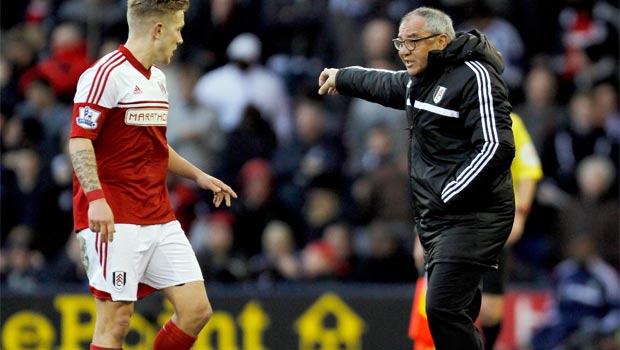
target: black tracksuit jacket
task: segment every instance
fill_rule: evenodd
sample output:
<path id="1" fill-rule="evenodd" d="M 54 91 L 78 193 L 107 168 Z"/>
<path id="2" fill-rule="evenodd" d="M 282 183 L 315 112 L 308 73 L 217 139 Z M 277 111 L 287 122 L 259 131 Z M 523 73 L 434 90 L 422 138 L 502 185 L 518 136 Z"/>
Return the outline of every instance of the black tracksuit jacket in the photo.
<path id="1" fill-rule="evenodd" d="M 425 253 L 427 267 L 437 262 L 461 262 L 497 267 L 497 257 L 511 230 L 514 214 L 514 195 L 510 167 L 515 151 L 510 117 L 511 107 L 506 86 L 500 75 L 503 70 L 503 62 L 500 54 L 484 35 L 475 30 L 467 33 L 461 33 L 443 50 L 430 52 L 427 69 L 419 76 L 413 77 L 405 71 L 376 70 L 354 67 L 339 69 L 336 78 L 336 88 L 340 94 L 357 97 L 398 109 L 405 109 L 409 124 L 410 142 L 410 181 L 415 207 L 416 225 Z"/>

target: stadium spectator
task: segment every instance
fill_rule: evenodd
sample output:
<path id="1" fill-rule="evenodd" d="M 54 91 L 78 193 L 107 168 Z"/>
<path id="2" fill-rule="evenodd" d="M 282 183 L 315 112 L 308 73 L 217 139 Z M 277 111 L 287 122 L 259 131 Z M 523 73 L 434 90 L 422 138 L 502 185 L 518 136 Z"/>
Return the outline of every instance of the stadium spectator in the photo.
<path id="1" fill-rule="evenodd" d="M 41 124 L 43 133 L 39 151 L 41 154 L 46 167 L 53 156 L 61 152 L 62 141 L 66 141 L 63 137 L 69 129 L 71 108 L 59 101 L 49 81 L 44 78 L 39 78 L 30 82 L 25 88 L 25 101 L 18 104 L 15 108 L 15 113 L 17 117 L 24 119 L 35 119 Z"/>
<path id="2" fill-rule="evenodd" d="M 542 153 L 544 141 L 558 128 L 563 124 L 566 118 L 564 110 L 556 101 L 557 95 L 557 79 L 553 71 L 544 63 L 537 63 L 526 73 L 523 89 L 525 98 L 523 103 L 515 106 L 515 112 L 521 116 L 524 124 L 531 136 L 537 151 Z"/>
<path id="3" fill-rule="evenodd" d="M 620 285 L 618 279 L 618 272 L 600 258 L 596 249 L 593 237 L 586 231 L 582 231 L 567 239 L 566 245 L 566 257 L 553 271 L 553 302 L 547 311 L 546 321 L 534 334 L 531 343 L 534 349 L 541 350 L 564 349 L 612 349 L 618 346 L 617 332 L 620 325 Z M 607 343 L 606 347 L 602 346 Z"/>
<path id="4" fill-rule="evenodd" d="M 271 159 L 278 145 L 277 137 L 272 127 L 264 118 L 262 113 L 253 105 L 247 105 L 244 110 L 242 118 L 239 125 L 225 135 L 226 141 L 218 159 L 217 172 L 219 177 L 230 182 L 236 181 L 239 172 L 244 164 L 254 158 Z"/>
<path id="5" fill-rule="evenodd" d="M 620 137 L 620 116 L 619 95 L 618 88 L 614 86 L 611 82 L 602 82 L 594 87 L 592 91 L 593 99 L 593 104 L 595 111 L 600 117 L 601 119 L 605 120 L 605 128 L 608 134 L 612 138 L 616 138 L 616 143 Z"/>
<path id="6" fill-rule="evenodd" d="M 202 104 L 214 108 L 220 119 L 220 125 L 224 131 L 229 132 L 233 130 L 240 124 L 247 106 L 254 105 L 276 133 L 279 142 L 284 143 L 290 139 L 292 127 L 292 121 L 290 107 L 290 98 L 282 80 L 278 75 L 261 65 L 260 61 L 262 46 L 260 39 L 256 35 L 249 33 L 242 33 L 231 42 L 226 51 L 230 62 L 223 66 L 208 72 L 199 79 L 194 91 L 197 101 Z"/>
<path id="7" fill-rule="evenodd" d="M 593 155 L 585 158 L 578 164 L 576 172 L 579 193 L 573 196 L 567 201 L 559 203 L 558 224 L 558 231 L 555 237 L 555 246 L 560 250 L 570 238 L 581 232 L 588 232 L 591 236 L 598 254 L 609 264 L 617 269 L 620 262 L 620 228 L 618 224 L 620 220 L 620 209 L 618 203 L 618 194 L 612 191 L 613 184 L 618 176 L 613 164 L 607 157 Z"/>
<path id="8" fill-rule="evenodd" d="M 21 149 L 27 149 L 40 150 L 44 135 L 43 125 L 37 119 L 29 118 L 20 118 L 12 115 L 5 118 L 4 125 L 2 131 L 2 147 L 3 155 L 10 151 L 15 151 Z"/>
<path id="9" fill-rule="evenodd" d="M 355 248 L 354 238 L 351 225 L 342 220 L 329 224 L 323 231 L 323 235 L 322 240 L 334 248 L 338 259 L 341 263 L 335 273 L 338 279 L 344 281 L 351 281 L 360 280 L 364 273 L 361 266 L 361 259 Z"/>
<path id="10" fill-rule="evenodd" d="M 4 246 L 0 255 L 0 282 L 7 291 L 22 294 L 32 294 L 36 292 L 40 286 L 39 279 L 44 267 L 44 258 L 40 252 L 31 249 L 32 233 L 28 227 L 20 225 L 13 228 L 9 234 L 8 241 Z"/>
<path id="11" fill-rule="evenodd" d="M 320 101 L 305 97 L 299 97 L 296 103 L 294 111 L 295 117 L 295 129 L 290 144 L 280 144 L 273 155 L 272 162 L 277 188 L 277 195 L 285 206 L 294 212 L 301 213 L 307 190 L 315 179 L 329 177 L 337 181 L 342 177 L 345 156 L 344 149 L 339 135 L 329 130 L 326 112 Z"/>
<path id="12" fill-rule="evenodd" d="M 25 91 L 32 81 L 41 78 L 46 79 L 49 83 L 59 98 L 64 101 L 70 101 L 71 96 L 75 93 L 75 87 L 81 74 L 90 64 L 90 59 L 87 51 L 86 42 L 79 27 L 70 23 L 63 23 L 55 27 L 51 35 L 50 50 L 49 56 L 39 61 L 36 65 L 21 76 L 19 83 L 21 91 Z"/>
<path id="13" fill-rule="evenodd" d="M 235 218 L 227 211 L 218 210 L 209 214 L 208 220 L 209 224 L 208 232 L 202 233 L 204 249 L 198 249 L 201 251 L 196 255 L 206 282 L 232 283 L 242 281 L 247 278 L 247 266 L 244 258 L 235 253 L 233 245 L 234 239 L 233 226 Z"/>
<path id="14" fill-rule="evenodd" d="M 319 239 L 307 244 L 303 249 L 301 253 L 301 267 L 303 280 L 308 281 L 332 281 L 336 279 L 336 274 L 342 263 L 338 258 L 335 249 L 324 241 Z"/>
<path id="15" fill-rule="evenodd" d="M 241 195 L 239 201 L 231 208 L 235 218 L 234 228 L 235 250 L 247 258 L 260 253 L 261 249 L 262 235 L 267 224 L 275 220 L 291 221 L 289 211 L 279 201 L 275 195 L 275 184 L 273 178 L 273 171 L 268 161 L 264 159 L 255 158 L 246 162 L 238 173 L 238 190 Z"/>
<path id="16" fill-rule="evenodd" d="M 305 193 L 305 203 L 302 211 L 305 228 L 304 234 L 300 239 L 303 245 L 322 238 L 324 234 L 324 230 L 331 224 L 343 219 L 343 205 L 336 182 L 330 177 L 318 178 L 310 185 Z"/>
<path id="17" fill-rule="evenodd" d="M 609 135 L 606 129 L 606 117 L 597 113 L 593 103 L 592 95 L 589 91 L 575 92 L 570 101 L 569 110 L 569 124 L 559 128 L 545 140 L 541 156 L 545 178 L 550 181 L 544 181 L 545 191 L 558 190 L 571 194 L 577 194 L 577 186 L 575 172 L 577 164 L 587 156 L 596 154 L 613 159 L 618 170 L 619 149 L 618 138 Z M 551 199 L 552 204 L 558 200 Z"/>
<path id="18" fill-rule="evenodd" d="M 604 0 L 581 0 L 579 1 L 569 1 L 561 10 L 558 17 L 560 28 L 560 38 L 563 51 L 556 66 L 561 67 L 561 75 L 566 84 L 572 85 L 578 90 L 590 90 L 596 83 L 609 79 L 617 79 L 619 50 L 618 17 L 620 13 L 617 4 L 613 5 Z"/>
<path id="19" fill-rule="evenodd" d="M 184 60 L 190 60 L 204 71 L 211 71 L 228 63 L 227 47 L 239 34 L 257 31 L 260 18 L 255 1 L 217 0 L 209 1 L 192 1 L 188 10 L 185 33 L 187 41 L 181 48 L 180 56 Z"/>
<path id="20" fill-rule="evenodd" d="M 102 44 L 105 37 L 112 36 L 123 38 L 127 36 L 127 27 L 125 23 L 126 17 L 127 2 L 122 0 L 91 0 L 87 1 L 75 0 L 64 0 L 60 1 L 51 1 L 57 7 L 51 9 L 52 21 L 58 23 L 69 22 L 78 24 L 83 29 L 90 29 L 89 38 L 89 50 L 96 50 Z M 96 52 L 90 51 L 90 55 Z"/>
<path id="21" fill-rule="evenodd" d="M 273 220 L 266 225 L 261 235 L 262 247 L 261 252 L 250 258 L 248 262 L 248 268 L 251 279 L 255 281 L 258 289 L 269 289 L 274 288 L 276 284 L 288 281 L 293 281 L 301 279 L 301 264 L 300 257 L 296 250 L 296 244 L 293 232 L 291 227 L 283 221 Z"/>
<path id="22" fill-rule="evenodd" d="M 4 154 L 2 162 L 4 166 L 15 174 L 17 188 L 15 192 L 14 202 L 2 204 L 13 206 L 17 208 L 17 224 L 25 226 L 31 233 L 29 244 L 39 247 L 44 247 L 37 239 L 41 235 L 49 234 L 49 228 L 44 226 L 43 214 L 47 208 L 42 207 L 44 203 L 43 199 L 48 182 L 43 176 L 42 162 L 41 157 L 33 148 L 21 148 Z"/>
<path id="23" fill-rule="evenodd" d="M 381 61 L 386 62 L 386 65 L 396 65 L 398 62 L 398 58 L 390 44 L 390 40 L 396 35 L 397 29 L 394 23 L 390 20 L 386 18 L 377 18 L 364 23 L 360 38 L 360 44 L 363 55 L 363 62 L 360 63 L 373 65 L 373 62 Z"/>
<path id="24" fill-rule="evenodd" d="M 3 43 L 2 60 L 8 69 L 4 78 L 3 76 L 2 95 L 2 105 L 4 110 L 11 111 L 15 106 L 23 97 L 23 92 L 19 88 L 19 82 L 24 74 L 31 69 L 36 64 L 36 60 L 38 53 L 36 43 L 27 35 L 26 30 L 21 27 L 15 27 L 3 34 Z"/>
<path id="25" fill-rule="evenodd" d="M 364 149 L 362 153 L 362 164 L 361 172 L 352 187 L 352 196 L 355 200 L 359 211 L 360 224 L 366 224 L 376 219 L 399 221 L 410 226 L 414 218 L 410 191 L 402 190 L 408 188 L 409 180 L 406 156 L 396 149 L 395 141 L 392 137 L 391 130 L 386 125 L 378 124 L 371 127 L 368 132 Z"/>
<path id="26" fill-rule="evenodd" d="M 366 27 L 370 29 L 375 23 L 375 19 L 381 21 L 386 20 L 396 23 L 413 6 L 420 3 L 419 1 L 397 0 L 382 1 L 372 0 L 367 1 L 349 0 L 327 0 L 327 10 L 325 14 L 327 18 L 327 27 L 334 37 L 330 47 L 334 51 L 333 58 L 328 60 L 324 60 L 324 63 L 342 66 L 357 65 L 364 63 L 365 48 L 358 45 Z M 385 48 L 385 44 L 377 41 L 374 45 Z M 367 34 L 380 36 L 384 33 L 372 33 L 368 31 Z M 370 63 L 366 60 L 365 64 Z"/>
<path id="27" fill-rule="evenodd" d="M 35 243 L 34 247 L 44 253 L 46 259 L 53 259 L 65 248 L 65 244 L 71 234 L 70 232 L 73 226 L 72 205 L 73 192 L 72 183 L 72 168 L 68 148 L 69 130 L 64 130 L 60 143 L 62 151 L 54 156 L 49 163 L 49 170 L 50 174 L 43 189 L 41 200 L 41 208 L 43 208 L 36 230 Z"/>

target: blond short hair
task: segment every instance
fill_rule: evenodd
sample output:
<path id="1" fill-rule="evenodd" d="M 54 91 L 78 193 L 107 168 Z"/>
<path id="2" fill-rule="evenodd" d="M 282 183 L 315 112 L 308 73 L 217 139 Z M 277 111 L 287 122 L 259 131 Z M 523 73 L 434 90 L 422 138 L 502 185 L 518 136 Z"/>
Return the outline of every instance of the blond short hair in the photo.
<path id="1" fill-rule="evenodd" d="M 165 17 L 175 13 L 178 11 L 186 11 L 189 6 L 189 0 L 128 0 L 127 7 L 127 21 L 130 29 L 143 22 L 157 18 Z"/>

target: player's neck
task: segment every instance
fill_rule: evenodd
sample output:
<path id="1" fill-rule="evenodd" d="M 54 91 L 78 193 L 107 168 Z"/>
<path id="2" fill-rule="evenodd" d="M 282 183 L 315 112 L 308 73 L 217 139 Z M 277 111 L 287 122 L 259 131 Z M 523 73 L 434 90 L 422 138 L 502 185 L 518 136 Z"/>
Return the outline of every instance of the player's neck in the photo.
<path id="1" fill-rule="evenodd" d="M 147 40 L 130 36 L 124 45 L 131 53 L 146 69 L 150 69 L 154 62 L 153 52 L 151 43 Z"/>

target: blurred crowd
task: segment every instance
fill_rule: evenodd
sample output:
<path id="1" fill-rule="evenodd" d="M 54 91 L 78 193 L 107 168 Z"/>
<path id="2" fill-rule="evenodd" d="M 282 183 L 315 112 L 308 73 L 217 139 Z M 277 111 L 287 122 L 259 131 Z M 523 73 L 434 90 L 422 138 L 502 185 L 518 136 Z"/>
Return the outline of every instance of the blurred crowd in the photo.
<path id="1" fill-rule="evenodd" d="M 577 259 L 567 243 L 580 237 L 594 242 L 590 255 L 617 273 L 619 265 L 619 149 L 620 127 L 618 80 L 619 10 L 617 1 L 593 0 L 536 1 L 530 0 L 192 0 L 186 19 L 184 42 L 171 65 L 162 67 L 167 75 L 170 107 L 167 135 L 170 145 L 194 164 L 232 185 L 240 196 L 229 210 L 212 207 L 210 194 L 179 178 L 170 177 L 168 183 L 175 211 L 197 254 L 207 282 L 244 283 L 267 289 L 286 281 L 413 282 L 418 275 L 412 257 L 414 234 L 407 164 L 407 139 L 405 113 L 348 97 L 322 99 L 316 94 L 320 69 L 354 65 L 395 70 L 401 67 L 391 41 L 397 35 L 399 18 L 421 4 L 441 8 L 453 17 L 457 30 L 478 29 L 487 34 L 503 54 L 513 110 L 521 116 L 542 159 L 544 174 L 522 239 L 511 249 L 510 281 L 548 287 L 561 261 Z M 87 288 L 79 248 L 72 231 L 72 170 L 66 147 L 71 123 L 72 99 L 79 74 L 99 57 L 117 48 L 126 39 L 125 0 L 31 0 L 2 2 L 0 73 L 1 103 L 1 240 L 0 271 L 3 291 L 33 292 L 46 283 L 71 283 Z"/>

